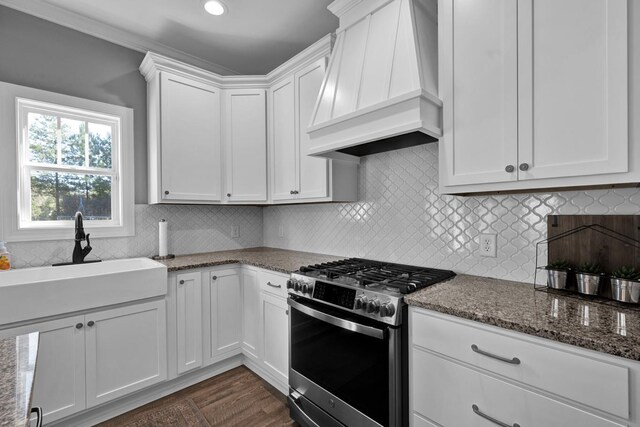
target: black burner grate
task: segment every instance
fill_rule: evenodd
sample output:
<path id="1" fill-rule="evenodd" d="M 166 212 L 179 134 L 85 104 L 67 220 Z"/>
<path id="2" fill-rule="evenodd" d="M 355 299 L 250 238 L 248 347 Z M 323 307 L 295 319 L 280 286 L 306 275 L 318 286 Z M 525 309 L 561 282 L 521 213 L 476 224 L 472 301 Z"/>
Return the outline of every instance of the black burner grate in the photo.
<path id="1" fill-rule="evenodd" d="M 361 285 L 367 287 L 382 287 L 395 292 L 406 294 L 448 279 L 456 275 L 452 271 L 413 266 L 375 261 L 357 258 L 350 258 L 342 260 L 312 265 L 300 268 L 300 273 L 310 273 L 332 279 L 344 277 L 355 280 Z"/>

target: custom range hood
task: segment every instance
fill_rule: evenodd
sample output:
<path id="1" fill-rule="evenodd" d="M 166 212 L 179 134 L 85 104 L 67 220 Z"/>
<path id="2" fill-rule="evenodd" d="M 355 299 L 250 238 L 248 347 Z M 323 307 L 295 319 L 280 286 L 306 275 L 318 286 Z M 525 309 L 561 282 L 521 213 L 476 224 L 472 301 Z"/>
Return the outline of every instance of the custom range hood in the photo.
<path id="1" fill-rule="evenodd" d="M 336 0 L 327 8 L 341 20 L 336 35 L 336 41 L 307 133 L 310 137 L 308 154 L 339 159 L 354 159 L 354 157 L 436 141 L 441 135 L 441 101 L 437 96 L 437 56 L 438 52 L 437 31 L 437 0 Z"/>

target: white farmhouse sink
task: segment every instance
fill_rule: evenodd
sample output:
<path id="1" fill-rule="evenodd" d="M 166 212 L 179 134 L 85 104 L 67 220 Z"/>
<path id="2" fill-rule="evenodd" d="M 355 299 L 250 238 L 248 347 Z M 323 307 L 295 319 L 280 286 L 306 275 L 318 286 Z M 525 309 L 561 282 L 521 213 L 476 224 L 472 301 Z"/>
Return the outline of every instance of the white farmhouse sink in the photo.
<path id="1" fill-rule="evenodd" d="M 0 272 L 0 325 L 62 314 L 163 295 L 167 293 L 167 268 L 162 264 L 147 258 L 135 258 L 65 266 L 28 268 Z"/>

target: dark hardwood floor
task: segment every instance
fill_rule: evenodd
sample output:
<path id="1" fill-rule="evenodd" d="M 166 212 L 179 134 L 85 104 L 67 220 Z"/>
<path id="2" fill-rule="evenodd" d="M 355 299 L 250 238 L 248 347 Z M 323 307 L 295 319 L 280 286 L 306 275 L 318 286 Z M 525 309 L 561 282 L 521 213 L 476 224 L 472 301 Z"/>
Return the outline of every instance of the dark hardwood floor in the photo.
<path id="1" fill-rule="evenodd" d="M 173 427 L 256 426 L 264 427 L 287 426 L 299 426 L 289 418 L 289 411 L 286 401 L 286 397 L 244 366 L 242 366 L 197 384 L 119 416 L 99 425 L 101 427 L 156 427 L 169 426 Z"/>

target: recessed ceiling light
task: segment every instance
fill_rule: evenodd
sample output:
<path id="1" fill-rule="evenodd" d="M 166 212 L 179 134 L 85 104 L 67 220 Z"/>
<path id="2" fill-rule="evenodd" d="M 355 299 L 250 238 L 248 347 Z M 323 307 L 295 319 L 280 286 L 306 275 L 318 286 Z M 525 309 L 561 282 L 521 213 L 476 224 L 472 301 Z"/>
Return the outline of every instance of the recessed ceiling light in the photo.
<path id="1" fill-rule="evenodd" d="M 210 14 L 217 16 L 221 15 L 225 13 L 226 9 L 225 5 L 221 2 L 217 0 L 209 0 L 204 2 L 204 9 Z"/>

